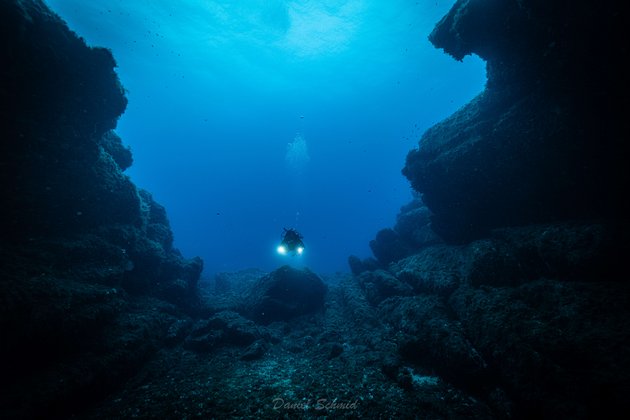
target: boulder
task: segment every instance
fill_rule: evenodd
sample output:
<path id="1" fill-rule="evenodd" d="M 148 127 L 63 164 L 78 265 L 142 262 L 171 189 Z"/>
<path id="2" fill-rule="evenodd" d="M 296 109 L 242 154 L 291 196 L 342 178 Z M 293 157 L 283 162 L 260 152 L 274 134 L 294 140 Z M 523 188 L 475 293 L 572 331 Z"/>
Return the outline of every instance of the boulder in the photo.
<path id="1" fill-rule="evenodd" d="M 365 272 L 358 276 L 357 280 L 368 300 L 373 305 L 377 305 L 382 301 L 393 296 L 406 296 L 412 294 L 412 287 L 408 284 L 400 280 L 388 272 L 381 269 L 374 271 Z"/>
<path id="2" fill-rule="evenodd" d="M 378 232 L 375 239 L 370 241 L 369 245 L 374 255 L 381 266 L 386 267 L 391 263 L 399 260 L 413 253 L 413 251 L 410 246 L 403 241 L 397 232 L 390 228 L 385 228 Z"/>
<path id="3" fill-rule="evenodd" d="M 261 278 L 254 284 L 243 307 L 243 313 L 255 322 L 265 325 L 275 321 L 288 321 L 298 316 L 313 313 L 323 309 L 325 295 L 327 288 L 321 279 L 314 273 L 306 268 L 301 270 L 285 265 Z"/>
<path id="4" fill-rule="evenodd" d="M 390 266 L 391 272 L 399 279 L 407 284 L 417 293 L 428 293 L 446 297 L 458 287 L 466 276 L 463 253 L 462 248 L 442 245 L 435 245 L 424 248 L 416 254 L 401 260 Z"/>
<path id="5" fill-rule="evenodd" d="M 373 258 L 369 257 L 362 260 L 358 257 L 354 255 L 350 255 L 348 258 L 348 263 L 352 274 L 357 275 L 363 272 L 368 271 L 372 271 L 378 269 L 379 265 L 377 261 Z"/>
<path id="6" fill-rule="evenodd" d="M 399 234 L 401 239 L 407 246 L 416 250 L 426 246 L 441 242 L 440 239 L 431 228 L 431 212 L 418 197 L 406 205 L 401 207 L 400 211 L 396 218 L 396 223 L 393 230 Z"/>

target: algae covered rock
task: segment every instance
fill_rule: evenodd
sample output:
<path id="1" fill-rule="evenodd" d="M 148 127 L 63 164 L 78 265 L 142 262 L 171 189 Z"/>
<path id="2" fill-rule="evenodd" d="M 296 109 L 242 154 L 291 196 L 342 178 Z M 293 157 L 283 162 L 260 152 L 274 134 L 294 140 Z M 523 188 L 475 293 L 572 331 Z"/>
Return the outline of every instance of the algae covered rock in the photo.
<path id="1" fill-rule="evenodd" d="M 322 309 L 327 288 L 319 276 L 307 269 L 296 269 L 285 265 L 258 280 L 252 287 L 244 307 L 244 312 L 256 322 L 265 325 L 275 321 L 286 321 L 298 316 L 316 312 Z"/>

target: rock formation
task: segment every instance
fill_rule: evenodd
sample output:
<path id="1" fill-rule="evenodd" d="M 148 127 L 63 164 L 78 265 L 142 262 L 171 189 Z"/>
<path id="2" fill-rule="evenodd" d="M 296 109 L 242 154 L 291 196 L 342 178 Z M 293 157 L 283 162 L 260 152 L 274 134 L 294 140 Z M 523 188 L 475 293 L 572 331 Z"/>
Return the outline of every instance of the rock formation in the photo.
<path id="1" fill-rule="evenodd" d="M 630 288 L 622 261 L 628 238 L 625 155 L 620 146 L 624 133 L 627 46 L 622 31 L 628 26 L 619 1 L 599 3 L 527 0 L 459 0 L 431 33 L 430 40 L 458 60 L 474 52 L 488 62 L 488 83 L 484 92 L 452 116 L 426 131 L 403 170 L 420 196 L 402 209 L 393 229 L 382 230 L 371 244 L 376 259 L 348 258 L 354 275 L 321 276 L 286 266 L 267 274 L 256 270 L 218 274 L 213 285 L 198 285 L 202 261 L 184 259 L 175 248 L 165 209 L 123 174 L 133 157 L 113 130 L 127 103 L 109 50 L 88 47 L 39 0 L 4 0 L 0 4 L 0 55 L 1 154 L 3 208 L 0 277 L 1 418 L 205 418 L 319 416 L 354 418 L 606 418 L 624 412 L 630 383 Z"/>
<path id="2" fill-rule="evenodd" d="M 153 200 L 149 193 L 136 187 L 123 171 L 132 164 L 132 155 L 112 129 L 128 103 L 114 69 L 116 64 L 109 50 L 89 47 L 39 0 L 0 2 L 0 28 L 2 65 L 0 70 L 1 140 L 0 167 L 3 204 L 1 228 L 0 328 L 3 332 L 0 356 L 3 374 L 0 418 L 67 415 L 96 399 L 134 372 L 165 338 L 169 323 L 196 307 L 197 284 L 202 268 L 201 259 L 185 260 L 173 246 L 173 237 L 164 208 Z"/>
<path id="3" fill-rule="evenodd" d="M 477 54 L 487 62 L 487 86 L 480 95 L 450 117 L 426 131 L 417 150 L 410 152 L 403 172 L 433 214 L 433 228 L 444 240 L 461 243 L 487 234 L 492 228 L 571 219 L 624 218 L 630 209 L 628 195 L 620 192 L 628 189 L 626 173 L 628 154 L 624 146 L 626 98 L 628 90 L 625 62 L 629 56 L 624 34 L 628 19 L 615 2 L 606 1 L 596 6 L 586 2 L 471 0 L 459 0 L 428 37 L 434 45 L 459 60 L 470 54 Z"/>
<path id="4" fill-rule="evenodd" d="M 326 286 L 316 274 L 307 269 L 299 270 L 286 265 L 261 278 L 252 286 L 245 301 L 243 310 L 246 315 L 255 321 L 264 325 L 268 324 L 274 321 L 286 321 L 299 316 L 321 311 L 323 308 Z"/>
<path id="5" fill-rule="evenodd" d="M 370 245 L 381 267 L 368 269 L 357 259 L 352 259 L 355 282 L 388 328 L 403 363 L 434 372 L 441 378 L 484 401 L 496 418 L 592 418 L 622 411 L 630 384 L 630 287 L 626 279 L 623 253 L 629 238 L 627 155 L 624 147 L 627 82 L 625 62 L 629 55 L 623 32 L 628 22 L 618 3 L 607 1 L 601 3 L 522 0 L 458 0 L 429 36 L 431 42 L 458 60 L 473 53 L 487 61 L 488 80 L 485 90 L 465 106 L 424 133 L 417 148 L 409 153 L 403 172 L 420 195 L 433 232 L 445 242 L 416 242 L 419 223 L 404 223 L 408 210 L 402 210 L 395 228 L 381 231 Z M 387 371 L 403 385 L 412 382 L 402 369 L 391 366 Z"/>

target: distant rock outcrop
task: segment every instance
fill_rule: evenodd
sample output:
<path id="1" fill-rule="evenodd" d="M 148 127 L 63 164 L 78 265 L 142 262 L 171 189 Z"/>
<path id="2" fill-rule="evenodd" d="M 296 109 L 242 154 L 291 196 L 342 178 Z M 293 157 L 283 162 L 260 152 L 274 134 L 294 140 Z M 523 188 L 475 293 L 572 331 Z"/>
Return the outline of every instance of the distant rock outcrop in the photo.
<path id="1" fill-rule="evenodd" d="M 487 234 L 491 228 L 569 219 L 624 218 L 630 209 L 627 176 L 628 149 L 625 145 L 628 84 L 625 63 L 629 56 L 625 34 L 628 23 L 627 15 L 616 2 L 605 1 L 596 5 L 586 2 L 535 1 L 459 0 L 428 37 L 433 44 L 459 60 L 470 54 L 476 54 L 487 61 L 487 86 L 481 94 L 450 117 L 426 131 L 420 141 L 419 148 L 410 152 L 403 172 L 433 214 L 432 227 L 445 241 L 462 243 Z"/>
<path id="2" fill-rule="evenodd" d="M 425 247 L 442 242 L 441 238 L 437 236 L 431 227 L 431 212 L 424 204 L 421 199 L 416 198 L 409 203 L 401 207 L 394 227 L 380 230 L 376 235 L 375 239 L 369 243 L 371 249 L 378 262 L 382 267 L 386 267 L 390 264 L 415 253 Z M 360 269 L 356 261 L 352 261 L 351 266 L 353 273 Z M 363 262 L 365 266 L 369 265 L 369 259 Z"/>

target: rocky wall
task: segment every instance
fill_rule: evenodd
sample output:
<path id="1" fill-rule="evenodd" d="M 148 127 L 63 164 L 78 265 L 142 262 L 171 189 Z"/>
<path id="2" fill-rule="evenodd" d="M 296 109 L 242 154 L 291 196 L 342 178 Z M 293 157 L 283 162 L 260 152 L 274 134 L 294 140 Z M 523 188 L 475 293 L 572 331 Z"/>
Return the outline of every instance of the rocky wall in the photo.
<path id="1" fill-rule="evenodd" d="M 170 324 L 193 313 L 198 305 L 197 284 L 203 265 L 200 258 L 186 259 L 173 246 L 173 236 L 164 207 L 154 201 L 150 193 L 136 187 L 124 172 L 132 163 L 131 153 L 114 131 L 118 117 L 124 112 L 128 100 L 115 72 L 116 64 L 110 50 L 88 46 L 39 0 L 4 0 L 0 2 L 0 106 L 0 166 L 2 205 L 0 255 L 0 328 L 3 332 L 0 356 L 2 370 L 0 408 L 0 418 L 63 417 L 77 413 L 131 376 L 164 341 Z"/>
<path id="2" fill-rule="evenodd" d="M 436 233 L 449 242 L 461 243 L 483 236 L 493 228 L 570 219 L 625 218 L 630 209 L 625 175 L 628 157 L 623 140 L 627 131 L 625 98 L 628 92 L 626 69 L 628 49 L 624 34 L 629 20 L 618 2 L 581 2 L 518 0 L 459 0 L 430 34 L 429 40 L 457 60 L 474 53 L 487 62 L 487 83 L 484 91 L 454 114 L 425 132 L 417 148 L 409 153 L 403 172 L 433 214 L 432 226 Z"/>

